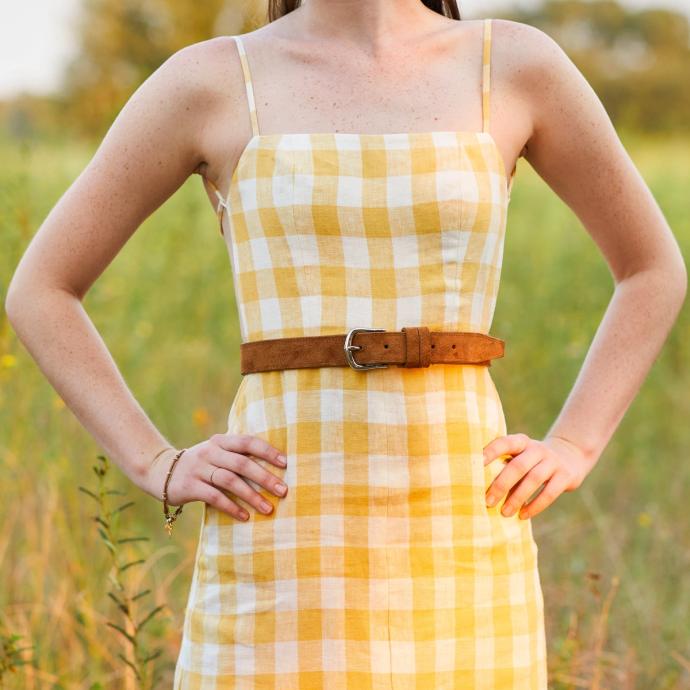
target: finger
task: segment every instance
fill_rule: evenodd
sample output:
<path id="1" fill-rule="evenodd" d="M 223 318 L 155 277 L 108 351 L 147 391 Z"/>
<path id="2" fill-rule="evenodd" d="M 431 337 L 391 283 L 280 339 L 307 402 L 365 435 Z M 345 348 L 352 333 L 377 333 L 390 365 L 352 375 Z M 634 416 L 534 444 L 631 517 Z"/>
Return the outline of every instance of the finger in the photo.
<path id="1" fill-rule="evenodd" d="M 285 495 L 287 491 L 287 486 L 280 478 L 256 462 L 254 459 L 242 454 L 224 450 L 219 448 L 211 460 L 211 463 L 244 477 L 267 489 L 280 498 Z"/>
<path id="2" fill-rule="evenodd" d="M 523 507 L 519 514 L 520 519 L 527 519 L 533 517 L 547 507 L 563 492 L 567 482 L 567 476 L 560 472 L 556 472 L 549 481 L 547 481 L 540 493 L 533 499 Z"/>
<path id="3" fill-rule="evenodd" d="M 498 504 L 514 485 L 519 481 L 536 465 L 541 461 L 544 456 L 544 451 L 539 445 L 533 445 L 526 450 L 514 456 L 496 476 L 486 490 L 486 503 L 489 508 Z"/>
<path id="4" fill-rule="evenodd" d="M 226 450 L 246 455 L 251 455 L 265 459 L 279 467 L 285 467 L 287 460 L 285 455 L 279 450 L 262 438 L 248 434 L 217 434 L 212 437 L 216 443 Z"/>
<path id="5" fill-rule="evenodd" d="M 543 460 L 532 467 L 514 489 L 509 492 L 506 500 L 501 510 L 502 514 L 507 517 L 512 515 L 523 506 L 524 503 L 555 473 L 555 466 L 547 460 Z"/>
<path id="6" fill-rule="evenodd" d="M 251 505 L 264 514 L 270 514 L 273 510 L 273 504 L 265 499 L 263 496 L 250 487 L 244 479 L 233 471 L 220 467 L 213 473 L 213 485 L 218 488 L 228 491 L 232 493 Z M 254 463 L 250 459 L 249 462 Z"/>
<path id="7" fill-rule="evenodd" d="M 225 513 L 242 521 L 246 521 L 249 517 L 249 513 L 243 508 L 230 499 L 221 491 L 214 488 L 208 484 L 202 483 L 202 487 L 199 491 L 199 496 L 198 500 L 201 500 L 215 508 Z"/>
<path id="8" fill-rule="evenodd" d="M 488 464 L 498 457 L 505 455 L 514 455 L 525 450 L 527 446 L 532 440 L 527 434 L 521 433 L 515 433 L 497 437 L 484 447 L 483 451 L 484 455 L 484 465 Z"/>

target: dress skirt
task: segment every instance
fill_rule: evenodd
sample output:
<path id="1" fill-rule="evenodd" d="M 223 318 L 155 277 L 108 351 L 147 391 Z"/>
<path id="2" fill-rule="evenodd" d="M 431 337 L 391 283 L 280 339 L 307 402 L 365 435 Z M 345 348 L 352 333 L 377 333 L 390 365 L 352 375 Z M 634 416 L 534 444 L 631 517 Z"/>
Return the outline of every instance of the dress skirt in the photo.
<path id="1" fill-rule="evenodd" d="M 319 690 L 546 690 L 543 606 L 531 521 L 500 515 L 501 504 L 487 509 L 484 492 L 506 461 L 499 458 L 484 467 L 482 449 L 492 438 L 505 433 L 505 418 L 488 366 L 434 364 L 427 368 L 392 367 L 362 372 L 343 367 L 253 373 L 243 378 L 228 417 L 228 433 L 251 433 L 287 452 L 287 467 L 281 470 L 262 458 L 253 459 L 288 483 L 288 493 L 281 499 L 248 479 L 249 484 L 275 505 L 272 515 L 264 515 L 232 493 L 228 495 L 249 510 L 250 518 L 244 523 L 206 504 L 174 686 L 175 690 Z"/>

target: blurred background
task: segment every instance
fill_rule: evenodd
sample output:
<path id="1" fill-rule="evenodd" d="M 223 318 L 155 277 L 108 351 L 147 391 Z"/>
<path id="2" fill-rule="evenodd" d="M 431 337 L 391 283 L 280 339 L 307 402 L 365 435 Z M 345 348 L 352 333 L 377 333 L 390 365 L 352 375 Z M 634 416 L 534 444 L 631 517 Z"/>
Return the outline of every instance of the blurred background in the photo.
<path id="1" fill-rule="evenodd" d="M 170 687 L 201 518 L 200 504 L 189 504 L 170 541 L 161 528 L 160 504 L 135 489 L 115 467 L 105 472 L 100 450 L 38 370 L 0 311 L 0 687 L 67 689 Z M 596 467 L 577 491 L 564 494 L 533 520 L 546 606 L 550 689 L 690 690 L 690 523 L 684 509 L 690 484 L 689 441 L 688 315 L 686 306 L 639 394 Z M 265 22 L 265 4 L 227 0 L 29 0 L 0 6 L 0 299 L 25 248 L 52 206 L 82 170 L 127 98 L 170 54 L 190 43 L 251 30 Z M 239 382 L 239 333 L 227 252 L 200 178 L 193 175 L 178 192 L 145 221 L 83 301 L 135 396 L 162 432 L 180 448 L 226 430 L 226 416 Z M 583 0 L 508 2 L 460 1 L 462 18 L 501 17 L 536 25 L 558 41 L 600 96 L 622 140 L 654 194 L 687 256 L 690 231 L 690 6 L 689 0 Z M 509 430 L 542 437 L 562 406 L 613 291 L 613 281 L 606 264 L 578 219 L 521 158 L 509 210 L 502 283 L 492 331 L 509 342 L 505 358 L 491 367 L 504 404 Z"/>

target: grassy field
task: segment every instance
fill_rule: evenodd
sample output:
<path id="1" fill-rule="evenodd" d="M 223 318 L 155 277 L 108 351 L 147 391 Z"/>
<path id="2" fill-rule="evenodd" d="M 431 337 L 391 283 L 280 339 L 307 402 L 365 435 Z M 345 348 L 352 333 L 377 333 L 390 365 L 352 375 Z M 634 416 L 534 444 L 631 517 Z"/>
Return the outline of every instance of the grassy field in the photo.
<path id="1" fill-rule="evenodd" d="M 690 485 L 688 403 L 690 403 L 686 307 L 643 387 L 602 458 L 578 491 L 565 494 L 533 520 L 547 612 L 550 689 L 678 690 L 690 688 L 690 590 L 685 579 L 690 569 L 690 524 L 683 505 Z M 75 419 L 26 353 L 0 311 L 0 633 L 22 635 L 19 646 L 30 646 L 31 663 L 4 674 L 1 644 L 0 673 L 7 689 L 75 689 L 138 687 L 118 655 L 130 644 L 106 622 L 119 618 L 109 592 L 110 555 L 91 517 L 96 506 L 77 486 L 96 486 L 90 469 L 101 450 Z M 225 428 L 226 415 L 240 378 L 238 362 L 239 335 L 227 252 L 199 178 L 195 176 L 142 226 L 85 298 L 85 307 L 104 338 L 131 389 L 158 427 L 178 446 L 191 445 Z M 506 357 L 493 364 L 492 374 L 503 399 L 509 432 L 522 431 L 539 438 L 546 431 L 566 397 L 611 294 L 613 283 L 605 262 L 575 216 L 524 162 L 520 162 L 511 204 L 501 287 L 492 332 L 507 341 Z M 120 516 L 121 534 L 146 534 L 152 541 L 122 545 L 133 558 L 139 553 L 146 561 L 124 572 L 130 587 L 152 589 L 140 602 L 142 614 L 153 605 L 165 606 L 145 630 L 146 644 L 163 649 L 157 661 L 161 688 L 170 687 L 201 514 L 199 503 L 188 506 L 170 541 L 161 528 L 160 504 L 136 490 L 116 468 L 108 477 L 137 504 Z M 92 147 L 52 143 L 21 148 L 1 143 L 0 208 L 3 248 L 0 254 L 0 288 L 3 298 L 13 267 L 46 213 L 90 158 Z M 690 141 L 640 141 L 622 138 L 663 209 L 687 257 L 690 240 L 688 205 Z"/>

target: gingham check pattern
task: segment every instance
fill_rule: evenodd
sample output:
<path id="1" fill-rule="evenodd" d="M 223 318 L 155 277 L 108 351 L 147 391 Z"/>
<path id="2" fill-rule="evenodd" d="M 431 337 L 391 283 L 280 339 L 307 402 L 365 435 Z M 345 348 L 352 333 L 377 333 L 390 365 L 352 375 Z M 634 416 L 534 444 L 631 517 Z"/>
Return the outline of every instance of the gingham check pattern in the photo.
<path id="1" fill-rule="evenodd" d="M 483 467 L 482 446 L 507 430 L 501 402 L 487 366 L 433 364 L 427 368 L 392 367 L 359 372 L 345 366 L 260 372 L 244 376 L 228 414 L 228 432 L 258 435 L 288 454 L 288 468 L 280 470 L 261 458 L 254 459 L 289 484 L 287 497 L 280 499 L 248 480 L 276 508 L 267 516 L 230 493 L 251 515 L 244 524 L 206 505 L 174 684 L 175 690 L 366 690 L 546 690 L 546 658 L 542 596 L 531 522 L 485 506 L 484 491 L 503 466 L 501 459 Z M 490 22 L 484 23 L 483 132 L 259 134 L 248 63 L 240 38 L 235 36 L 244 69 L 254 135 L 240 158 L 224 206 L 230 222 L 225 237 L 230 255 L 243 340 L 338 333 L 360 326 L 398 330 L 407 325 L 426 325 L 432 330 L 489 331 L 498 289 L 510 186 L 500 152 L 488 131 Z"/>

